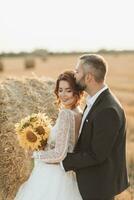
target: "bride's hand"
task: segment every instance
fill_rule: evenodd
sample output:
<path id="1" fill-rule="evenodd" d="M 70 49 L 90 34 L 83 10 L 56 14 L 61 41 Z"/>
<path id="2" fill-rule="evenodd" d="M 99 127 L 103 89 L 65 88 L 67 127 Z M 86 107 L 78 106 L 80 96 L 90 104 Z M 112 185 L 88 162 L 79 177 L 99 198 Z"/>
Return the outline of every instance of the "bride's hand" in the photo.
<path id="1" fill-rule="evenodd" d="M 42 155 L 44 151 L 40 150 L 41 151 L 34 151 L 32 157 L 33 158 L 37 159 L 41 159 Z"/>

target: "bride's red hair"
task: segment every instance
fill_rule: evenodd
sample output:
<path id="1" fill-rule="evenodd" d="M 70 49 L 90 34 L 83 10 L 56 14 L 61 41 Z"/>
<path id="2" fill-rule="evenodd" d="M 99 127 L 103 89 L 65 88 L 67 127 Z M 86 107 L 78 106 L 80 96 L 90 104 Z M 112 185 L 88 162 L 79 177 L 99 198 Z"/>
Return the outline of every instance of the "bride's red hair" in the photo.
<path id="1" fill-rule="evenodd" d="M 75 107 L 80 104 L 81 97 L 83 96 L 83 92 L 79 87 L 76 82 L 75 76 L 74 75 L 74 71 L 66 71 L 61 74 L 59 76 L 56 82 L 55 91 L 54 91 L 57 97 L 58 103 L 59 106 L 60 102 L 60 101 L 58 93 L 59 91 L 59 85 L 60 81 L 62 81 L 63 80 L 68 82 L 70 86 L 73 91 L 73 93 L 76 98 L 75 105 L 72 106 Z"/>

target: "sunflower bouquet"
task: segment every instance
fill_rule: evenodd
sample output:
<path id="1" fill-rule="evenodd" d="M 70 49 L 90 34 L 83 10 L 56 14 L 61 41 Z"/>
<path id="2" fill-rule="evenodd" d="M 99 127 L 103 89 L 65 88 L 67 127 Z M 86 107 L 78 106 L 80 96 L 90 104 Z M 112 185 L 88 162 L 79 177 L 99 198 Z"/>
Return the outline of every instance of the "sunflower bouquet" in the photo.
<path id="1" fill-rule="evenodd" d="M 32 114 L 22 119 L 21 120 L 20 122 L 15 124 L 15 130 L 18 137 L 19 142 L 22 147 L 27 150 L 44 150 L 48 140 L 50 132 L 51 126 L 51 120 L 43 113 L 39 113 L 37 114 Z"/>

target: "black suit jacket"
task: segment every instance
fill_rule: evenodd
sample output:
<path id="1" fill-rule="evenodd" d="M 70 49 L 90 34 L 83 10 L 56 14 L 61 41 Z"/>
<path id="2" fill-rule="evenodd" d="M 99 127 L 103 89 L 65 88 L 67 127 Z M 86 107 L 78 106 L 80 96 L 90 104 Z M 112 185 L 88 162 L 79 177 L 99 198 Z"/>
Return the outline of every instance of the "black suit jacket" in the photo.
<path id="1" fill-rule="evenodd" d="M 93 105 L 86 118 L 83 124 L 83 127 L 80 136 L 76 145 L 73 153 L 68 153 L 66 157 L 63 161 L 63 165 L 66 171 L 73 170 L 76 172 L 77 182 L 78 180 L 78 186 L 83 199 L 94 198 L 106 198 L 114 196 L 121 192 L 129 186 L 126 167 L 126 132 L 125 127 L 126 121 L 123 109 L 118 101 L 111 93 L 108 88 L 102 92 Z"/>

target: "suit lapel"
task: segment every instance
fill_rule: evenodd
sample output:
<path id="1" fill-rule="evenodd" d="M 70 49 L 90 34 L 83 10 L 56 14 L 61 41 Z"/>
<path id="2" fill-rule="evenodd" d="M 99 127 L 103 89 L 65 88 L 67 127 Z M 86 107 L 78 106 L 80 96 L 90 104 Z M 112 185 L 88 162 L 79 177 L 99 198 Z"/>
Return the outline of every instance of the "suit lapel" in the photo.
<path id="1" fill-rule="evenodd" d="M 93 112 L 100 102 L 101 101 L 102 101 L 105 96 L 105 95 L 110 94 L 110 93 L 109 89 L 107 89 L 101 93 L 94 103 L 87 115 L 84 122 L 83 121 L 83 126 L 81 130 L 82 133 L 84 126 L 84 125 L 86 121 L 87 120 L 88 120 Z M 84 109 L 83 113 L 83 115 L 85 111 L 87 107 L 87 105 Z M 80 132 L 79 138 L 80 138 L 81 134 Z"/>
<path id="2" fill-rule="evenodd" d="M 82 133 L 85 127 L 84 126 L 86 122 L 87 119 L 89 121 L 91 115 L 94 111 L 96 107 L 97 107 L 101 100 L 102 102 L 103 98 L 105 98 L 106 95 L 110 94 L 110 93 L 109 89 L 106 89 L 106 90 L 102 92 L 96 100 L 92 107 L 87 115 L 83 124 L 83 126 L 81 130 L 81 132 L 79 136 L 78 140 L 75 146 L 75 150 L 76 152 L 78 148 L 79 150 L 79 146 L 81 139 L 81 138 L 83 134 L 84 133 Z M 84 114 L 85 109 L 86 111 L 87 106 L 85 106 L 83 113 Z"/>
<path id="3" fill-rule="evenodd" d="M 99 103 L 101 100 L 102 102 L 102 100 L 105 96 L 106 95 L 110 93 L 109 89 L 107 89 L 101 93 L 94 103 L 92 107 L 87 115 L 87 117 L 86 118 L 91 115 L 91 114 Z"/>

